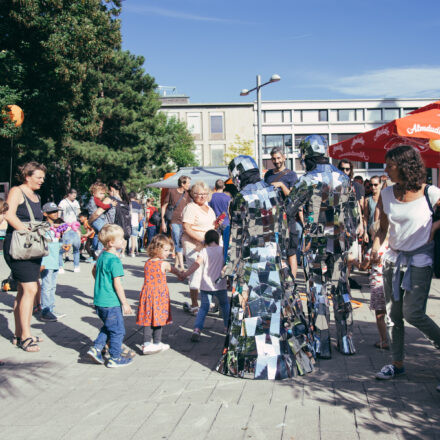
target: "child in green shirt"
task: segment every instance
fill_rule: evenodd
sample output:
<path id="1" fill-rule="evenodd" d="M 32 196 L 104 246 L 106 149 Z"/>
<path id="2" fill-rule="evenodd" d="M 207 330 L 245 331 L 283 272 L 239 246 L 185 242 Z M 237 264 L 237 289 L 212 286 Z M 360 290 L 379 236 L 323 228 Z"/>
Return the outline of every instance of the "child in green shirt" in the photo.
<path id="1" fill-rule="evenodd" d="M 95 279 L 94 294 L 94 303 L 97 314 L 103 320 L 103 325 L 97 338 L 87 354 L 97 363 L 104 364 L 102 352 L 108 340 L 110 358 L 105 366 L 112 368 L 127 366 L 134 360 L 130 357 L 121 356 L 123 339 L 125 334 L 123 315 L 132 314 L 132 310 L 127 301 L 120 277 L 124 275 L 122 264 L 118 255 L 118 250 L 125 249 L 126 243 L 124 239 L 124 232 L 120 226 L 113 224 L 105 224 L 99 233 L 99 239 L 104 246 L 104 250 L 100 255 L 93 269 L 93 275 Z"/>

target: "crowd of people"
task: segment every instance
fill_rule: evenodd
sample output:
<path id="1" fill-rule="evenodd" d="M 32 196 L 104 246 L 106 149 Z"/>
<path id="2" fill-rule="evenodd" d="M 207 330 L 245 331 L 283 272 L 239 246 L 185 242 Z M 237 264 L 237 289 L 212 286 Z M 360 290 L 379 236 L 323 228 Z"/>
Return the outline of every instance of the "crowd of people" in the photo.
<path id="1" fill-rule="evenodd" d="M 314 134 L 300 144 L 306 174 L 300 177 L 286 167 L 286 158 L 281 148 L 271 150 L 273 168 L 265 173 L 263 181 L 253 158 L 240 155 L 228 166 L 237 192 L 232 195 L 225 191 L 225 182 L 219 179 L 212 190 L 203 181 L 192 183 L 189 176 L 180 176 L 177 188 L 168 190 L 159 207 L 151 197 L 141 203 L 134 192 L 128 194 L 122 182 L 113 179 L 108 185 L 96 181 L 90 188 L 90 198 L 84 210 L 79 205 L 77 192 L 73 189 L 57 204 L 52 200 L 42 205 L 38 193 L 47 173 L 44 165 L 31 162 L 20 168 L 20 185 L 11 188 L 6 202 L 0 202 L 0 220 L 8 222 L 3 242 L 4 257 L 18 286 L 14 305 L 15 335 L 12 342 L 27 352 L 39 352 L 41 339 L 31 334 L 32 313 L 39 313 L 43 322 L 61 319 L 54 310 L 57 276 L 64 271 L 65 255 L 72 251 L 74 272 L 80 272 L 80 258 L 94 263 L 94 307 L 104 326 L 87 354 L 98 363 L 113 367 L 129 365 L 134 358 L 121 352 L 125 332 L 123 315 L 132 313 L 122 288 L 123 256 L 146 252 L 143 284 L 140 294 L 136 323 L 144 328 L 142 351 L 145 355 L 159 353 L 170 347 L 162 341 L 162 327 L 171 322 L 171 310 L 166 275 L 169 271 L 182 280 L 188 278 L 190 302 L 184 304 L 184 310 L 196 316 L 191 341 L 200 342 L 206 316 L 218 302 L 224 320 L 226 340 L 217 370 L 223 373 L 241 377 L 276 379 L 312 372 L 315 357 L 331 358 L 329 322 L 331 298 L 335 318 L 337 349 L 348 356 L 356 353 L 350 290 L 359 286 L 351 276 L 354 267 L 370 273 L 371 309 L 375 312 L 379 338 L 374 344 L 379 350 L 390 349 L 393 359 L 376 374 L 376 379 L 387 380 L 404 373 L 404 320 L 421 330 L 436 347 L 440 349 L 440 327 L 425 313 L 433 270 L 433 237 L 440 224 L 432 221 L 432 211 L 440 201 L 440 189 L 426 184 L 426 171 L 419 153 L 410 146 L 401 146 L 387 152 L 385 174 L 364 180 L 359 176 L 353 176 L 353 162 L 343 159 L 334 167 L 326 156 L 326 146 L 322 137 Z M 48 252 L 42 258 L 14 259 L 10 253 L 15 231 L 26 231 L 31 222 L 47 222 Z M 303 309 L 295 281 L 299 265 L 303 266 L 306 282 L 307 315 Z M 106 362 L 103 354 L 107 345 L 109 358 Z M 227 288 L 234 292 L 229 300 Z M 167 261 L 173 254 L 174 264 Z"/>

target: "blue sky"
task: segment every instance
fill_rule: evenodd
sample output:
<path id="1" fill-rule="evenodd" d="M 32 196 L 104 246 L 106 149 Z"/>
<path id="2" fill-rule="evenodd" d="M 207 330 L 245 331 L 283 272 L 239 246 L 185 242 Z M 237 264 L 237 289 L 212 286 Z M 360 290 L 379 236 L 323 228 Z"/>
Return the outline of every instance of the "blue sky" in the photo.
<path id="1" fill-rule="evenodd" d="M 281 75 L 281 81 L 262 88 L 262 99 L 316 99 L 406 97 L 440 97 L 440 61 L 438 55 L 440 36 L 440 0 L 371 0 L 367 1 L 325 0 L 280 0 L 276 2 L 256 0 L 124 0 L 121 17 L 122 25 L 123 49 L 145 57 L 145 70 L 156 78 L 156 84 L 176 87 L 178 92 L 190 96 L 191 102 L 239 102 L 255 100 L 255 94 L 239 97 L 240 89 L 254 87 L 257 73 L 266 81 L 275 73 Z"/>

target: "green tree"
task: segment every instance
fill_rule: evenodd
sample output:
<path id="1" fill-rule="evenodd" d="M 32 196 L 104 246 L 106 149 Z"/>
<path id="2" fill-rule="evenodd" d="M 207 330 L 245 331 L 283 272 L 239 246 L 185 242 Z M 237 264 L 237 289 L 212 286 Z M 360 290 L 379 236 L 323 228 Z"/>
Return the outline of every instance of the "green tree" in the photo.
<path id="1" fill-rule="evenodd" d="M 225 154 L 224 159 L 226 165 L 228 165 L 231 161 L 233 159 L 239 155 L 247 155 L 253 157 L 254 155 L 253 140 L 247 140 L 243 139 L 238 135 L 236 135 L 234 143 L 230 145 Z"/>
<path id="2" fill-rule="evenodd" d="M 97 178 L 105 180 L 113 176 L 126 181 L 136 190 L 148 181 L 161 176 L 161 172 L 194 162 L 192 139 L 183 124 L 169 122 L 159 112 L 160 103 L 154 89 L 154 79 L 143 71 L 142 65 L 145 59 L 120 50 L 121 35 L 118 17 L 122 0 L 3 0 L 0 4 L 0 33 L 2 44 L 0 55 L 0 107 L 13 103 L 23 108 L 25 115 L 25 125 L 18 131 L 0 121 L 0 150 L 4 157 L 9 157 L 9 142 L 4 136 L 13 134 L 16 144 L 16 161 L 38 160 L 48 166 L 48 176 L 44 187 L 51 197 L 59 197 L 73 184 L 83 191 Z"/>
<path id="3" fill-rule="evenodd" d="M 179 167 L 195 163 L 193 139 L 183 123 L 172 120 L 168 121 L 165 115 L 159 111 L 160 102 L 155 91 L 156 85 L 153 78 L 143 71 L 144 58 L 131 54 L 127 51 L 115 51 L 111 59 L 103 66 L 102 73 L 103 86 L 97 106 L 100 122 L 100 130 L 93 142 L 75 142 L 73 148 L 79 159 L 88 165 L 77 172 L 79 180 L 87 180 L 93 167 L 101 179 L 105 181 L 114 177 L 125 181 L 128 188 L 137 191 L 143 190 L 146 184 L 163 176 L 163 174 Z"/>

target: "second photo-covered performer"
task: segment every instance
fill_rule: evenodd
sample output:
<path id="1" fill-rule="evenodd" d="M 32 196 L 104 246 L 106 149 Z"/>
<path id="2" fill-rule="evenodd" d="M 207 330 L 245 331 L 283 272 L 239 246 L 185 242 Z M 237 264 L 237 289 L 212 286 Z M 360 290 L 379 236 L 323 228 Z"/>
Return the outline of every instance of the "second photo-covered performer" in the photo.
<path id="1" fill-rule="evenodd" d="M 354 190 L 351 186 L 349 178 L 329 162 L 325 156 L 327 147 L 325 139 L 319 135 L 309 135 L 300 144 L 301 157 L 305 164 L 306 172 L 295 185 L 286 200 L 286 209 L 292 234 L 296 215 L 302 207 L 305 222 L 303 252 L 310 328 L 313 334 L 313 345 L 317 356 L 326 359 L 331 358 L 331 347 L 329 325 L 330 318 L 329 297 L 332 299 L 337 333 L 337 349 L 345 355 L 355 354 L 355 349 L 352 336 L 353 322 L 351 299 L 347 283 L 347 276 L 346 272 L 348 251 L 358 235 L 362 235 L 362 224 L 360 220 L 360 213 Z"/>

